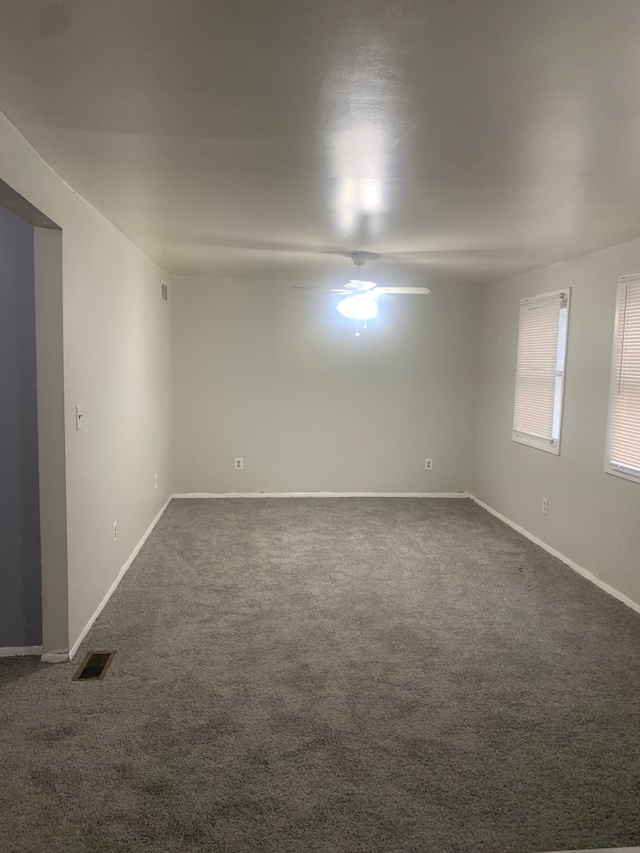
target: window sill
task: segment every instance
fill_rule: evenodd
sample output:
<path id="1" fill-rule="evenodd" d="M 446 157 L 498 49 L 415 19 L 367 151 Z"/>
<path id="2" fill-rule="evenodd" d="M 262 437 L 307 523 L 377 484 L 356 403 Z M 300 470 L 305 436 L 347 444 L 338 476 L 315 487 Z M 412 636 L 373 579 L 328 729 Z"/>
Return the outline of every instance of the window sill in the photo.
<path id="1" fill-rule="evenodd" d="M 560 449 L 559 444 L 551 445 L 538 440 L 532 437 L 514 432 L 512 435 L 512 441 L 523 444 L 542 451 L 558 456 L 560 455 Z"/>
<path id="2" fill-rule="evenodd" d="M 640 484 L 640 472 L 637 474 L 635 474 L 630 471 L 628 472 L 622 469 L 614 468 L 607 464 L 604 469 L 605 473 L 633 482 Z"/>

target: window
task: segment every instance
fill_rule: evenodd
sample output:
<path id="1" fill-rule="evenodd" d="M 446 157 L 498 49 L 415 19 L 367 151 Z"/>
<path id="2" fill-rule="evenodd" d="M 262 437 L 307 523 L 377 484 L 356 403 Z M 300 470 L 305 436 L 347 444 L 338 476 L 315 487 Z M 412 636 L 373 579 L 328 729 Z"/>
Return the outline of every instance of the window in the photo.
<path id="1" fill-rule="evenodd" d="M 513 429 L 512 440 L 559 455 L 568 324 L 569 294 L 568 290 L 544 294 L 521 300 L 519 326 Z"/>
<path id="2" fill-rule="evenodd" d="M 619 282 L 615 329 L 609 413 L 609 423 L 605 469 L 610 473 L 640 482 L 640 275 L 621 278 Z"/>

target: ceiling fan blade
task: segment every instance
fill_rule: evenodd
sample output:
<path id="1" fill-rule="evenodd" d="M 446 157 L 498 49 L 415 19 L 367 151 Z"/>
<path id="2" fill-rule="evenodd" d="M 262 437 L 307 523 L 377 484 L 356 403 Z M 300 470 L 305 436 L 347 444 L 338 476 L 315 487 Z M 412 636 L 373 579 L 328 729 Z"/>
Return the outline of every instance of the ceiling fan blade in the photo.
<path id="1" fill-rule="evenodd" d="M 378 286 L 370 293 L 379 294 L 385 293 L 390 294 L 417 295 L 426 295 L 430 293 L 429 289 L 425 287 L 392 287 Z"/>
<path id="2" fill-rule="evenodd" d="M 291 285 L 291 289 L 296 289 L 312 291 L 321 292 L 344 292 L 342 291 L 334 291 L 329 288 L 325 288 L 305 286 L 299 285 Z"/>
<path id="3" fill-rule="evenodd" d="M 344 286 L 350 289 L 363 293 L 373 290 L 377 285 L 375 282 L 371 281 L 356 279 L 352 279 Z"/>

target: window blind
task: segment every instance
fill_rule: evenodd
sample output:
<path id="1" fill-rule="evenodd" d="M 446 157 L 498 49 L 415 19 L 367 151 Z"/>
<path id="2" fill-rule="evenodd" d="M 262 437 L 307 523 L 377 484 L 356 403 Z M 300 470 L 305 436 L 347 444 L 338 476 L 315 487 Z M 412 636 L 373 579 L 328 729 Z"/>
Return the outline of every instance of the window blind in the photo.
<path id="1" fill-rule="evenodd" d="M 611 468 L 640 478 L 640 276 L 631 280 L 623 280 L 619 288 L 614 360 L 610 436 L 610 455 L 609 464 Z"/>
<path id="2" fill-rule="evenodd" d="M 514 440 L 528 439 L 532 442 L 553 449 L 559 446 L 560 426 L 568 312 L 568 291 L 548 294 L 521 300 L 520 309 L 513 429 Z"/>

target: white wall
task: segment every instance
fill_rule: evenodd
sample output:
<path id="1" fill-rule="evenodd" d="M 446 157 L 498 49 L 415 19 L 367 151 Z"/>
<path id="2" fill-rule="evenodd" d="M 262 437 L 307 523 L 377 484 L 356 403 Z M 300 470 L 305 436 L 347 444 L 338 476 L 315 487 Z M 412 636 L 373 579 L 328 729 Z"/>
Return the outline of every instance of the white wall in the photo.
<path id="1" fill-rule="evenodd" d="M 116 577 L 127 558 L 171 492 L 171 460 L 170 306 L 160 301 L 160 281 L 168 277 L 128 239 L 57 176 L 2 114 L 0 114 L 0 177 L 62 228 L 64 353 L 68 577 L 68 644 L 73 644 Z M 75 430 L 75 403 L 84 406 L 84 430 Z M 118 521 L 118 542 L 112 540 L 112 521 Z M 159 475 L 159 490 L 154 489 L 154 473 Z"/>
<path id="2" fill-rule="evenodd" d="M 174 411 L 174 489 L 175 493 L 210 492 L 298 491 L 451 492 L 469 489 L 471 472 L 476 293 L 473 287 L 458 285 L 434 286 L 430 296 L 390 298 L 382 303 L 379 316 L 358 339 L 352 324 L 335 311 L 335 299 L 321 293 L 296 290 L 287 282 L 176 278 L 173 290 Z M 245 471 L 233 470 L 233 457 L 244 456 Z M 424 458 L 433 456 L 433 472 L 424 471 Z"/>
<path id="3" fill-rule="evenodd" d="M 635 241 L 482 288 L 479 322 L 481 333 L 478 385 L 478 423 L 474 493 L 487 504 L 634 601 L 640 603 L 640 485 L 603 472 L 617 280 L 620 275 L 640 272 L 640 241 Z M 572 287 L 561 453 L 559 457 L 511 441 L 520 297 Z M 541 513 L 542 496 L 549 499 L 548 517 Z"/>
<path id="4" fill-rule="evenodd" d="M 42 226 L 34 228 L 34 262 L 37 378 L 37 402 L 41 561 L 42 573 L 42 648 L 47 654 L 69 648 L 68 552 L 64 378 L 63 303 L 63 265 L 62 234 L 60 230 Z"/>

